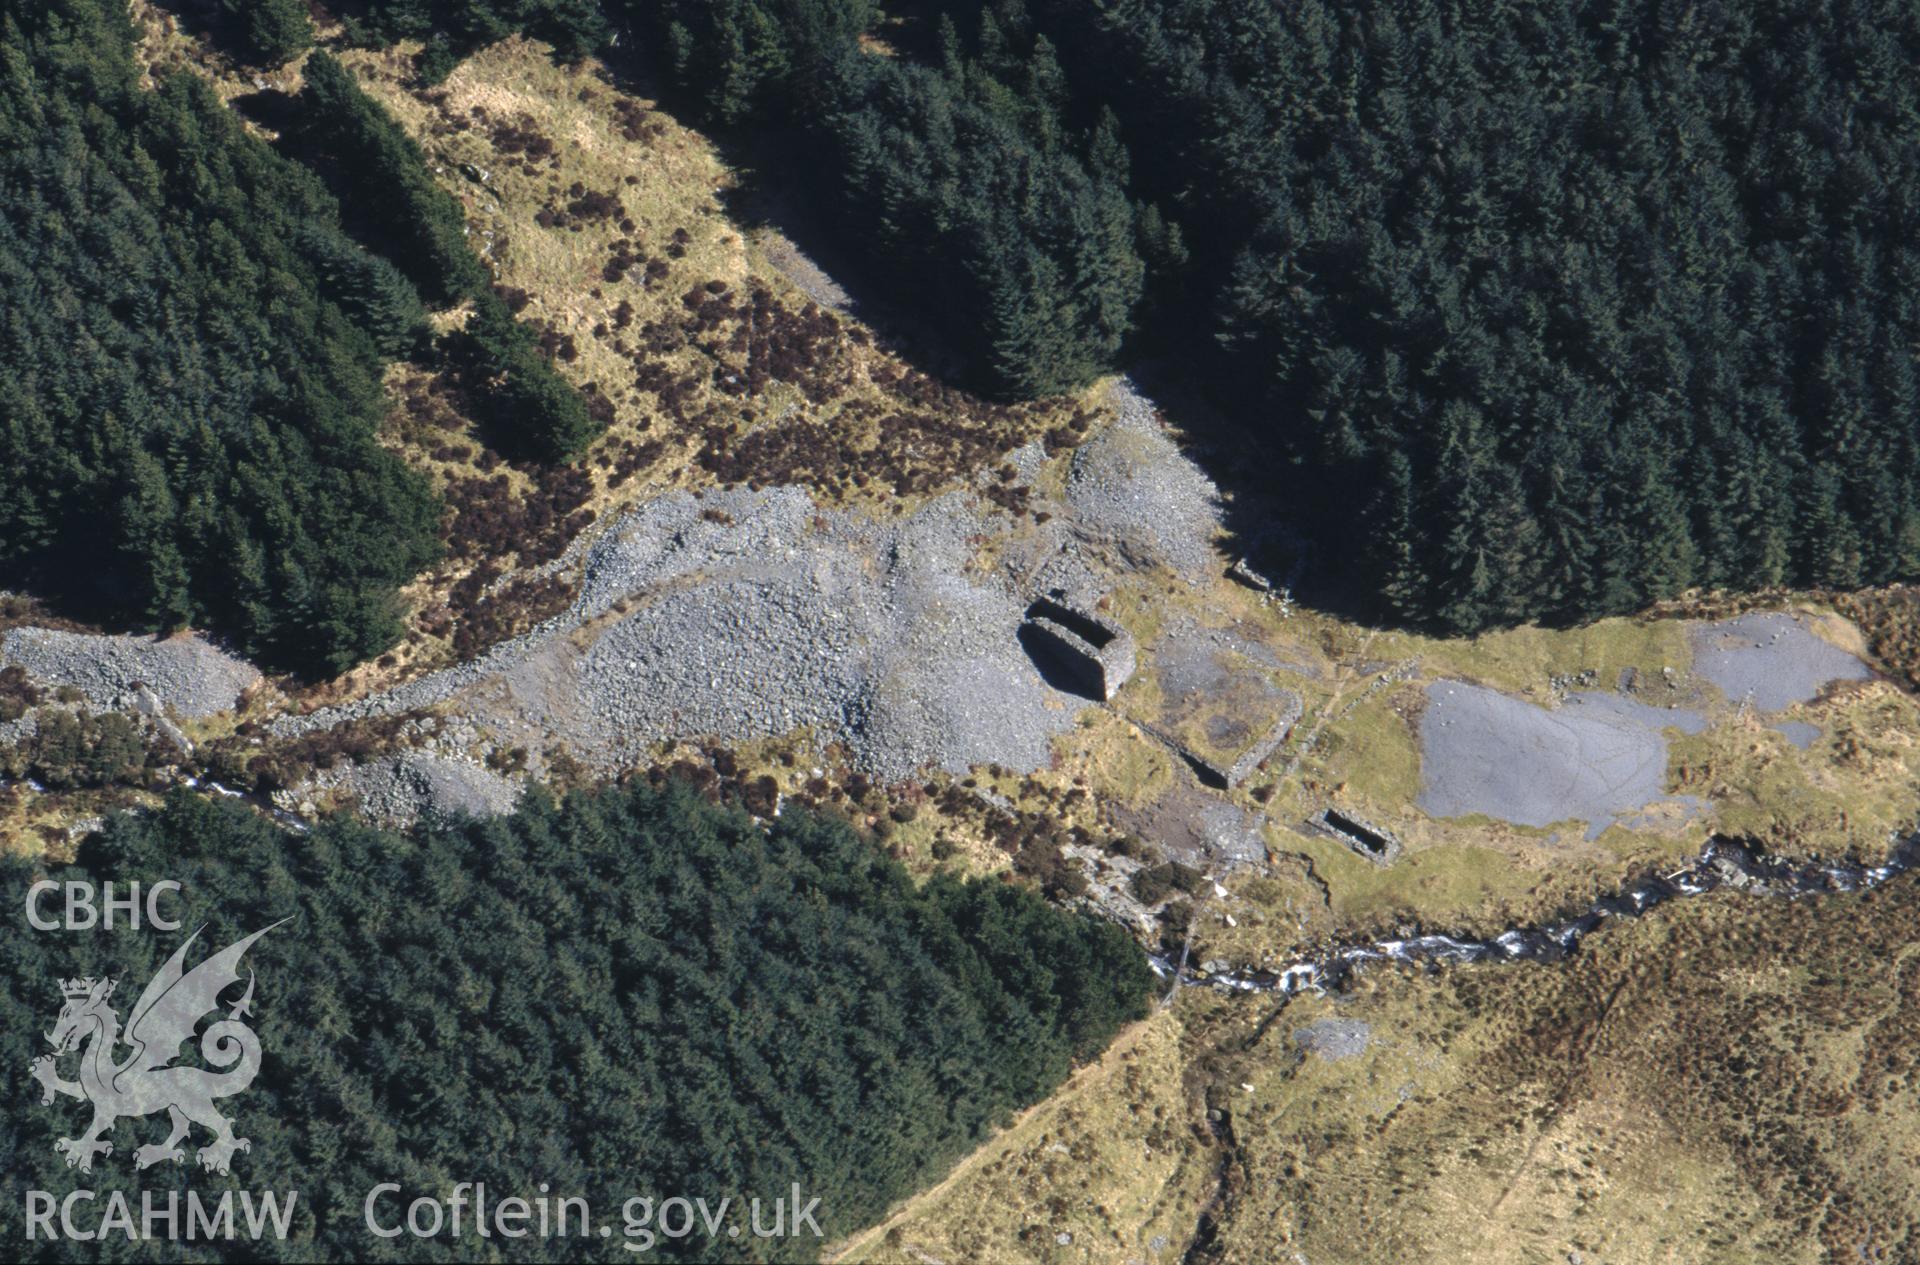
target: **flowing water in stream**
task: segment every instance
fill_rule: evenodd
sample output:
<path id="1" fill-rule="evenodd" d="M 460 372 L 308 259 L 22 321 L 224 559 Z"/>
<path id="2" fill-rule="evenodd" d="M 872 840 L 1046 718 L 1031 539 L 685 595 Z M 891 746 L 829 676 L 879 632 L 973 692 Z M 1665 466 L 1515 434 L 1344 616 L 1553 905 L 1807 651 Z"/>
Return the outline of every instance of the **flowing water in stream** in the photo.
<path id="1" fill-rule="evenodd" d="M 1163 979 L 1179 975 L 1181 982 L 1236 992 L 1292 994 L 1338 988 L 1358 969 L 1373 963 L 1442 964 L 1527 961 L 1554 962 L 1564 959 L 1586 938 L 1614 919 L 1637 917 L 1669 901 L 1706 894 L 1724 888 L 1787 898 L 1871 890 L 1920 865 L 1920 832 L 1902 838 L 1882 865 L 1773 858 L 1748 842 L 1724 837 L 1712 838 L 1695 862 L 1665 875 L 1650 875 L 1598 900 L 1578 915 L 1535 928 L 1513 928 L 1485 940 L 1430 934 L 1340 946 L 1277 970 L 1264 968 L 1205 974 L 1154 954 L 1150 964 Z"/>

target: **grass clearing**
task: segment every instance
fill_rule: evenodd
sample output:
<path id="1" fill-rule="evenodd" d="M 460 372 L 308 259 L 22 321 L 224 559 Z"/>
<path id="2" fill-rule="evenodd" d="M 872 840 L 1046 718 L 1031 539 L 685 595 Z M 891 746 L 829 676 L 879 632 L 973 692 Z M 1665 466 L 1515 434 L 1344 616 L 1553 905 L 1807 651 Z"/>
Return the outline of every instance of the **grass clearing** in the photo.
<path id="1" fill-rule="evenodd" d="M 1920 1195 L 1906 1178 L 1920 1131 L 1912 1042 L 1920 1011 L 1902 1001 L 1913 984 L 1919 928 L 1910 884 L 1868 897 L 1796 902 L 1724 896 L 1688 903 L 1613 929 L 1566 966 L 1457 969 L 1432 978 L 1405 971 L 1371 972 L 1342 1000 L 1300 998 L 1256 1041 L 1247 1015 L 1214 1035 L 1220 1048 L 1240 1051 L 1221 1077 L 1254 1085 L 1234 1123 L 1244 1171 L 1240 1197 L 1221 1235 L 1228 1261 L 1403 1262 L 1608 1260 L 1714 1262 L 1902 1259 L 1920 1229 Z M 1334 1062 L 1297 1051 L 1290 1034 L 1310 1019 L 1335 1015 L 1368 1023 L 1374 1038 L 1363 1055 Z"/>
<path id="2" fill-rule="evenodd" d="M 720 483 L 802 483 L 826 501 L 897 514 L 1024 441 L 1047 433 L 1066 443 L 1081 400 L 1057 400 L 1013 408 L 991 405 L 936 382 L 891 355 L 867 326 L 820 308 L 780 272 L 724 209 L 737 181 L 712 145 L 649 101 L 619 91 L 596 62 L 557 66 L 544 45 L 515 38 L 479 50 L 438 87 L 419 91 L 408 83 L 408 47 L 344 55 L 366 86 L 422 143 L 446 184 L 467 207 L 473 240 L 527 320 L 546 332 L 561 373 L 612 402 L 613 424 L 588 458 L 597 484 L 590 506 L 602 514 L 646 490 Z"/>
<path id="3" fill-rule="evenodd" d="M 1745 716 L 1673 743 L 1674 776 L 1682 789 L 1711 798 L 1722 829 L 1767 840 L 1774 847 L 1876 855 L 1890 832 L 1911 827 L 1920 797 L 1920 765 L 1916 765 L 1916 732 L 1920 727 L 1920 709 L 1911 697 L 1885 681 L 1840 687 L 1821 700 L 1791 708 L 1785 717 L 1816 725 L 1822 732 L 1806 751 L 1797 750 L 1767 719 Z"/>
<path id="4" fill-rule="evenodd" d="M 1176 777 L 1184 775 L 1171 754 L 1141 733 L 1131 722 L 1105 709 L 1095 709 L 1085 713 L 1078 728 L 1055 740 L 1063 765 L 1085 770 L 1087 785 L 1096 798 L 1137 809 L 1149 804 L 1173 786 Z"/>
<path id="5" fill-rule="evenodd" d="M 1161 1010 L 1119 1036 L 1100 1060 L 1077 1072 L 1062 1089 L 991 1138 L 940 1184 L 908 1201 L 878 1226 L 825 1252 L 824 1259 L 849 1265 L 898 1261 L 1079 1262 L 1090 1260 L 1176 1260 L 1190 1235 L 1212 1179 L 1212 1153 L 1201 1140 L 1203 1107 L 1187 1074 L 1193 1052 L 1186 1015 L 1215 1003 L 1203 998 L 1170 1010 Z"/>

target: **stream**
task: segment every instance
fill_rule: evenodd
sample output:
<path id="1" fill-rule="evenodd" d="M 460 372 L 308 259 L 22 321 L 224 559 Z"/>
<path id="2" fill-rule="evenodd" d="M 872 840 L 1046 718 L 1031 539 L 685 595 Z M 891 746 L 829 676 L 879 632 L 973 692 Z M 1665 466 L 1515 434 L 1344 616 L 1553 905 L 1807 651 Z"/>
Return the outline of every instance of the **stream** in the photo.
<path id="1" fill-rule="evenodd" d="M 1920 832 L 1904 836 L 1881 865 L 1778 858 L 1742 840 L 1715 836 L 1692 863 L 1665 875 L 1649 875 L 1597 900 L 1582 913 L 1543 926 L 1511 929 L 1484 940 L 1432 933 L 1335 947 L 1319 955 L 1279 968 L 1246 969 L 1207 974 L 1172 962 L 1164 955 L 1150 955 L 1150 963 L 1160 978 L 1232 992 L 1293 994 L 1338 989 L 1358 970 L 1379 962 L 1429 965 L 1527 961 L 1553 963 L 1570 956 L 1585 938 L 1620 918 L 1634 918 L 1671 901 L 1728 889 L 1789 898 L 1870 890 L 1920 866 Z"/>
<path id="2" fill-rule="evenodd" d="M 180 785 L 224 798 L 241 800 L 266 815 L 277 824 L 297 834 L 307 834 L 314 823 L 306 818 L 276 805 L 268 795 L 259 792 L 234 790 L 216 781 L 188 775 L 177 779 Z"/>
<path id="3" fill-rule="evenodd" d="M 1559 962 L 1575 952 L 1583 939 L 1604 929 L 1610 921 L 1638 917 L 1669 902 L 1726 889 L 1790 899 L 1872 890 L 1920 866 L 1920 828 L 1898 840 L 1882 864 L 1772 857 L 1748 841 L 1722 836 L 1711 837 L 1695 861 L 1664 875 L 1647 875 L 1595 901 L 1582 912 L 1542 926 L 1512 928 L 1485 940 L 1435 933 L 1337 946 L 1280 968 L 1240 969 L 1208 973 L 1188 965 L 1189 940 L 1176 961 L 1161 953 L 1149 954 L 1150 966 L 1159 978 L 1228 992 L 1291 995 L 1340 989 L 1359 970 L 1376 963 L 1437 966 L 1491 962 Z M 293 833 L 306 834 L 314 823 L 278 806 L 264 793 L 237 791 L 210 779 L 184 776 L 179 785 L 250 804 Z M 30 778 L 20 783 L 38 792 L 44 788 Z"/>

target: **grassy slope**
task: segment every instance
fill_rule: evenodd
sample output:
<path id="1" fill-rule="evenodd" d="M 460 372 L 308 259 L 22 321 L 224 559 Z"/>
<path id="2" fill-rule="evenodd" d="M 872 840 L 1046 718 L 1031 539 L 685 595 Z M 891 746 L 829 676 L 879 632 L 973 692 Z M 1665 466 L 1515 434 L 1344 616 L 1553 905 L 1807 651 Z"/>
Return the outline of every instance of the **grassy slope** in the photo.
<path id="1" fill-rule="evenodd" d="M 1315 1260 L 1565 1260 L 1569 1251 L 1619 1261 L 1907 1259 L 1920 1245 L 1920 1189 L 1909 1180 L 1920 1151 L 1920 1084 L 1914 1077 L 1914 1039 L 1920 1035 L 1920 892 L 1911 881 L 1869 898 L 1792 903 L 1724 897 L 1671 910 L 1602 938 L 1570 968 L 1458 971 L 1436 981 L 1391 973 L 1370 978 L 1341 1010 L 1370 1021 L 1381 1040 L 1363 1057 L 1336 1063 L 1290 1055 L 1285 1031 L 1313 1011 L 1303 1006 L 1246 1052 L 1255 1092 L 1236 1123 L 1246 1169 L 1245 1197 L 1227 1224 L 1225 1260 L 1270 1260 L 1284 1245 Z"/>
<path id="2" fill-rule="evenodd" d="M 1185 1076 L 1194 1036 L 1182 1014 L 1160 1011 L 1121 1034 L 1098 1062 L 1083 1069 L 1052 1098 L 1021 1115 L 938 1185 L 904 1203 L 885 1222 L 828 1250 L 825 1259 L 847 1263 L 939 1260 L 979 1262 L 1040 1259 L 1057 1250 L 1064 1259 L 1124 1259 L 1185 1240 L 1197 1206 L 1207 1197 L 1213 1180 L 1213 1158 L 1198 1138 L 1204 1109 Z M 1061 1232 L 1072 1236 L 1067 1251 L 1057 1241 Z"/>
<path id="3" fill-rule="evenodd" d="M 1669 909 L 1598 939 L 1571 966 L 1464 969 L 1433 977 L 1378 971 L 1342 1000 L 1301 998 L 1278 1013 L 1270 1001 L 1189 995 L 1149 1023 L 1158 1043 L 1117 1046 L 1100 1074 L 1079 1077 L 930 1196 L 914 1200 L 845 1259 L 1069 1262 L 1180 1259 L 1189 1241 L 1176 1230 L 1157 1253 L 1150 1246 L 1173 1223 L 1165 1201 L 1185 1202 L 1187 1235 L 1213 1197 L 1221 1229 L 1202 1260 L 1360 1265 L 1382 1261 L 1499 1265 L 1579 1259 L 1647 1263 L 1913 1259 L 1920 1246 L 1920 1055 L 1920 890 L 1910 881 L 1870 897 L 1794 903 L 1727 896 Z M 1302 1053 L 1291 1035 L 1306 1022 L 1335 1016 L 1368 1022 L 1373 1038 L 1364 1054 L 1336 1061 Z M 1184 1121 L 1170 1156 L 1139 1140 L 1143 1119 Z M 1223 1112 L 1229 1142 L 1208 1147 L 1199 1124 L 1206 1109 Z M 1058 1144 L 1074 1161 L 1046 1165 L 1047 1146 Z M 1134 1164 L 1109 1159 L 1117 1145 L 1133 1150 Z"/>

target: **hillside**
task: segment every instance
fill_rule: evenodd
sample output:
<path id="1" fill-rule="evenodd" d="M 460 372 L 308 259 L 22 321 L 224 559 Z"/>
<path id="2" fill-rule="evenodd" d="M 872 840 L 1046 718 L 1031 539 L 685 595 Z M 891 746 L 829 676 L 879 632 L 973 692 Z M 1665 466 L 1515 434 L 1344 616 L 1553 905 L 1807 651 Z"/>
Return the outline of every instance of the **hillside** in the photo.
<path id="1" fill-rule="evenodd" d="M 0 515 L 0 863 L 14 878 L 182 878 L 193 916 L 178 933 L 0 934 L 6 1059 L 43 1056 L 55 978 L 108 973 L 137 985 L 201 918 L 219 944 L 294 912 L 258 949 L 261 1080 L 233 1105 L 255 1145 L 192 1189 L 301 1188 L 296 1238 L 226 1257 L 598 1259 L 600 1243 L 375 1242 L 356 1220 L 370 1182 L 659 1195 L 821 1194 L 826 1242 L 663 1244 L 667 1258 L 1045 1263 L 1906 1260 L 1915 1239 L 1911 839 L 1920 806 L 1920 587 L 1879 581 L 1906 574 L 1906 201 L 1906 15 L 1789 0 L 1758 13 L 1545 5 L 1502 25 L 1450 4 L 1250 12 L 1197 0 L 1086 6 L 781 0 L 174 5 L 61 0 L 99 28 L 0 27 L 37 70 L 10 88 L 25 195 L 0 211 L 41 234 L 0 241 L 22 367 L 0 378 L 22 495 Z M 142 1190 L 131 1122 L 87 1176 L 52 1149 L 81 1108 L 25 1090 L 0 1118 L 0 1143 L 40 1189 Z M 275 544 L 358 577 L 342 605 L 286 565 L 260 595 L 247 568 Z M 106 239 L 62 227 L 127 224 L 137 269 L 105 276 Z M 208 177 L 146 172 L 165 145 L 191 141 Z M 316 468 L 248 465 L 252 444 L 308 455 Z M 1786 21 L 1806 27 L 1791 76 L 1776 56 Z M 103 405 L 149 392 L 144 431 Z"/>

